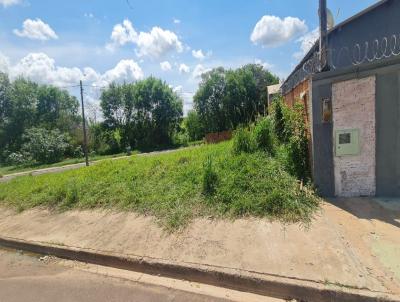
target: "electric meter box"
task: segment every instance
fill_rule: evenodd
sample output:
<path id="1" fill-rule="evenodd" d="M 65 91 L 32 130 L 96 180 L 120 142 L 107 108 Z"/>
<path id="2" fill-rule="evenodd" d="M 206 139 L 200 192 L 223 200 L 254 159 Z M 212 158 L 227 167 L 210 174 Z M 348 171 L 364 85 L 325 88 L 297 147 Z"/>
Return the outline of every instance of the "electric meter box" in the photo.
<path id="1" fill-rule="evenodd" d="M 359 129 L 348 129 L 346 130 L 337 130 L 335 133 L 335 142 L 336 156 L 343 156 L 358 155 L 360 152 Z"/>

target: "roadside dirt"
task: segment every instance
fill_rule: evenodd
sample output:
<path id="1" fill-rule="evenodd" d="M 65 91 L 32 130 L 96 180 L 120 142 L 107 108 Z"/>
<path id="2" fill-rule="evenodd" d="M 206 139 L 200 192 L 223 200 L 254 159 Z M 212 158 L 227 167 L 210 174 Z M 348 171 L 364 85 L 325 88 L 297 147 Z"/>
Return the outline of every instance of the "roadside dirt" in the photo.
<path id="1" fill-rule="evenodd" d="M 155 258 L 191 264 L 202 264 L 243 270 L 326 284 L 368 289 L 373 291 L 400 294 L 400 279 L 398 275 L 398 250 L 400 246 L 400 211 L 386 208 L 376 201 L 365 199 L 347 199 L 324 203 L 321 211 L 308 229 L 295 225 L 284 226 L 277 222 L 254 219 L 242 219 L 234 221 L 217 221 L 206 219 L 198 219 L 183 231 L 170 234 L 161 229 L 151 217 L 139 216 L 133 213 L 118 213 L 110 211 L 74 211 L 63 213 L 52 213 L 46 210 L 35 209 L 18 214 L 10 210 L 3 209 L 0 213 L 0 235 L 33 241 L 91 249 L 107 252 Z"/>

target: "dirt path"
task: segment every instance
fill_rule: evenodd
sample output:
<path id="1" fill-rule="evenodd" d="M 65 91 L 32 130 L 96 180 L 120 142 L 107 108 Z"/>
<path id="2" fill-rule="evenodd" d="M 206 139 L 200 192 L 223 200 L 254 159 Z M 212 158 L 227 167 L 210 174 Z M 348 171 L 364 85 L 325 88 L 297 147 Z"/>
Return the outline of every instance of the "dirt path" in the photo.
<path id="1" fill-rule="evenodd" d="M 216 266 L 310 281 L 320 284 L 328 284 L 367 289 L 373 291 L 400 294 L 400 281 L 398 256 L 400 247 L 400 209 L 389 209 L 387 203 L 364 199 L 348 199 L 325 203 L 320 214 L 308 229 L 293 225 L 284 226 L 277 222 L 254 219 L 241 219 L 234 221 L 218 221 L 206 219 L 198 219 L 183 231 L 171 234 L 166 232 L 157 225 L 151 217 L 138 216 L 133 213 L 120 213 L 109 211 L 74 211 L 63 213 L 52 213 L 45 210 L 31 210 L 18 214 L 6 209 L 0 210 L 0 235 L 27 240 L 91 249 L 99 251 L 164 259 L 183 263 Z"/>

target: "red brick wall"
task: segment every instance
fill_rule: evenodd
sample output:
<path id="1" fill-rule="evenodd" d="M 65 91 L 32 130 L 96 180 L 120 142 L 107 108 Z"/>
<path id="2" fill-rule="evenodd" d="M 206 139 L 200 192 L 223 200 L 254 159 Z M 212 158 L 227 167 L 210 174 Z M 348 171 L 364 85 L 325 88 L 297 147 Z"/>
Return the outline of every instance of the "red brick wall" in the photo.
<path id="1" fill-rule="evenodd" d="M 206 134 L 205 139 L 207 144 L 218 143 L 223 141 L 230 140 L 232 137 L 232 131 L 223 131 L 225 132 L 212 133 Z"/>
<path id="2" fill-rule="evenodd" d="M 284 100 L 287 105 L 292 107 L 295 103 L 296 101 L 300 100 L 301 96 L 301 95 L 303 92 L 307 92 L 308 95 L 309 93 L 309 79 L 305 80 L 299 84 L 297 86 L 284 96 Z"/>

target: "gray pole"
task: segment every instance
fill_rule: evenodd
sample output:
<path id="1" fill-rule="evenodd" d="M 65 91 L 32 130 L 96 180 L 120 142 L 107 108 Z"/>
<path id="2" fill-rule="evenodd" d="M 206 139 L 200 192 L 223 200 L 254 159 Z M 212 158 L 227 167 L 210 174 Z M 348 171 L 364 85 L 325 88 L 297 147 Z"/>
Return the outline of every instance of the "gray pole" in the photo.
<path id="1" fill-rule="evenodd" d="M 319 43 L 320 55 L 319 59 L 320 61 L 320 68 L 322 72 L 326 67 L 327 63 L 327 11 L 327 7 L 326 0 L 319 0 L 319 7 L 320 29 L 320 45 Z"/>
<path id="2" fill-rule="evenodd" d="M 90 166 L 89 165 L 88 153 L 87 140 L 86 124 L 84 108 L 83 95 L 83 90 L 82 81 L 80 81 L 81 102 L 82 112 L 82 122 L 83 126 L 84 142 L 84 151 L 86 163 L 86 166 Z"/>

